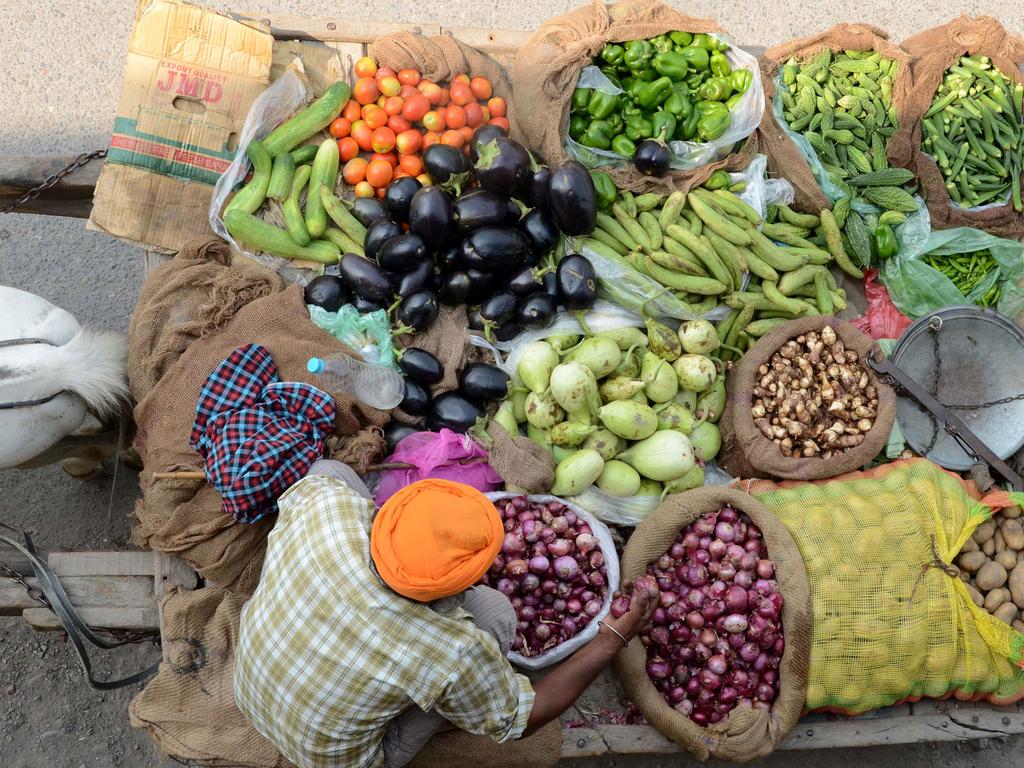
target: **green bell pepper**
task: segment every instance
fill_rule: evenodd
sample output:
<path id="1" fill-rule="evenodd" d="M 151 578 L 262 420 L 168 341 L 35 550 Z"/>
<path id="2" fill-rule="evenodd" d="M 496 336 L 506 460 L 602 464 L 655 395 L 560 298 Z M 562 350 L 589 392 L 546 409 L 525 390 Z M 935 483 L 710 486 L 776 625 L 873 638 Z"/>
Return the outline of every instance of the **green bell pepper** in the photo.
<path id="1" fill-rule="evenodd" d="M 630 140 L 636 142 L 653 136 L 654 132 L 652 121 L 641 115 L 630 118 L 626 123 L 625 128 L 625 136 Z"/>
<path id="2" fill-rule="evenodd" d="M 670 39 L 676 46 L 685 47 L 691 45 L 693 37 L 691 33 L 684 31 L 674 31 L 667 33 Z"/>
<path id="3" fill-rule="evenodd" d="M 616 43 L 608 43 L 603 48 L 600 54 L 600 58 L 609 65 L 616 66 L 622 62 L 626 50 L 623 46 Z"/>
<path id="4" fill-rule="evenodd" d="M 731 83 L 729 77 L 713 77 L 705 81 L 698 90 L 699 97 L 704 100 L 720 102 L 726 100 L 732 93 Z"/>
<path id="5" fill-rule="evenodd" d="M 668 52 L 663 52 L 655 55 L 652 60 L 652 65 L 659 75 L 668 77 L 674 81 L 678 81 L 682 80 L 687 76 L 689 68 L 687 60 L 680 53 Z"/>
<path id="6" fill-rule="evenodd" d="M 626 43 L 624 51 L 623 62 L 627 67 L 635 72 L 645 69 L 648 65 L 655 52 L 653 45 L 645 40 L 634 40 Z"/>
<path id="7" fill-rule="evenodd" d="M 724 54 L 718 51 L 715 51 L 710 54 L 710 68 L 714 76 L 723 77 L 727 77 L 732 74 L 732 69 L 728 60 Z"/>
<path id="8" fill-rule="evenodd" d="M 608 149 L 611 143 L 612 133 L 609 125 L 605 120 L 595 119 L 590 123 L 585 132 L 580 138 L 579 142 L 586 146 L 599 149 Z"/>
<path id="9" fill-rule="evenodd" d="M 666 33 L 652 38 L 649 41 L 653 46 L 657 52 L 668 52 L 673 50 L 673 42 Z"/>
<path id="10" fill-rule="evenodd" d="M 723 169 L 718 169 L 712 173 L 703 185 L 705 189 L 713 190 L 725 188 L 729 186 L 731 182 L 728 172 Z"/>
<path id="11" fill-rule="evenodd" d="M 735 93 L 727 99 L 724 103 L 727 109 L 730 110 L 734 109 L 741 99 L 743 98 L 744 94 L 740 93 Z"/>
<path id="12" fill-rule="evenodd" d="M 696 47 L 705 49 L 709 51 L 724 51 L 728 49 L 728 44 L 713 37 L 705 33 L 698 33 L 693 35 L 691 45 Z"/>
<path id="13" fill-rule="evenodd" d="M 710 63 L 710 55 L 708 51 L 702 48 L 693 46 L 689 46 L 681 49 L 678 53 L 687 63 L 689 68 L 693 70 L 699 71 L 708 70 Z"/>
<path id="14" fill-rule="evenodd" d="M 728 108 L 721 102 L 701 100 L 696 103 L 696 111 L 699 115 L 704 116 L 710 114 L 717 114 L 728 115 Z"/>
<path id="15" fill-rule="evenodd" d="M 620 133 L 624 128 L 625 122 L 621 115 L 616 111 L 604 119 L 609 125 L 609 126 L 613 134 L 616 133 Z"/>
<path id="16" fill-rule="evenodd" d="M 628 94 L 636 81 L 636 79 L 630 75 L 622 78 L 618 79 L 617 83 L 620 88 Z"/>
<path id="17" fill-rule="evenodd" d="M 619 112 L 623 120 L 628 120 L 633 117 L 643 114 L 643 110 L 630 99 L 621 99 L 623 105 Z"/>
<path id="18" fill-rule="evenodd" d="M 683 92 L 686 90 L 685 86 L 680 87 L 680 83 L 673 90 L 672 95 L 664 102 L 663 109 L 671 114 L 679 120 L 684 120 L 693 109 L 687 94 Z"/>
<path id="19" fill-rule="evenodd" d="M 667 111 L 662 110 L 655 113 L 651 121 L 652 124 L 653 136 L 663 136 L 664 140 L 669 140 L 674 136 L 677 125 L 676 117 Z"/>
<path id="20" fill-rule="evenodd" d="M 631 158 L 636 154 L 636 144 L 625 135 L 620 134 L 614 137 L 611 142 L 611 150 L 626 157 Z"/>
<path id="21" fill-rule="evenodd" d="M 639 105 L 639 97 L 641 89 L 646 86 L 646 82 L 638 78 L 635 78 L 628 88 L 626 92 L 629 98 L 635 105 Z"/>
<path id="22" fill-rule="evenodd" d="M 732 72 L 730 76 L 730 82 L 734 93 L 741 94 L 745 93 L 750 87 L 753 81 L 753 75 L 751 71 L 746 69 L 737 69 Z"/>
<path id="23" fill-rule="evenodd" d="M 641 71 L 635 73 L 637 80 L 645 82 L 650 82 L 658 78 L 659 74 L 651 66 Z"/>
<path id="24" fill-rule="evenodd" d="M 701 112 L 697 109 L 693 109 L 687 118 L 681 124 L 677 131 L 680 139 L 688 141 L 692 140 L 696 137 L 698 125 L 703 116 Z"/>
<path id="25" fill-rule="evenodd" d="M 611 67 L 598 68 L 602 73 L 611 83 L 617 87 L 622 88 L 620 79 L 616 70 Z"/>
<path id="26" fill-rule="evenodd" d="M 578 114 L 574 114 L 570 116 L 569 127 L 569 134 L 572 139 L 577 140 L 585 133 L 588 126 L 588 120 L 583 116 Z"/>
<path id="27" fill-rule="evenodd" d="M 619 104 L 619 95 L 595 90 L 590 97 L 587 108 L 588 113 L 594 118 L 599 119 L 603 119 L 615 111 Z"/>
<path id="28" fill-rule="evenodd" d="M 724 114 L 715 112 L 703 115 L 700 119 L 697 126 L 697 134 L 700 139 L 705 142 L 716 140 L 722 136 L 728 128 L 730 124 L 730 116 L 727 111 Z"/>
<path id="29" fill-rule="evenodd" d="M 899 244 L 892 226 L 887 223 L 879 223 L 875 231 L 874 237 L 875 250 L 879 258 L 883 260 L 893 257 L 898 253 L 899 248 Z"/>
<path id="30" fill-rule="evenodd" d="M 618 196 L 618 191 L 610 175 L 604 172 L 590 170 L 590 174 L 594 184 L 597 197 L 597 204 L 600 209 L 607 209 L 615 202 Z"/>
<path id="31" fill-rule="evenodd" d="M 672 94 L 673 88 L 673 81 L 667 77 L 660 77 L 652 82 L 644 84 L 640 89 L 637 98 L 638 105 L 646 109 L 652 109 L 661 104 Z"/>
<path id="32" fill-rule="evenodd" d="M 593 92 L 591 89 L 583 88 L 576 88 L 572 94 L 571 105 L 572 110 L 585 111 L 587 108 Z"/>
<path id="33" fill-rule="evenodd" d="M 708 76 L 708 72 L 699 70 L 690 73 L 683 83 L 691 93 L 695 93 L 696 91 Z"/>

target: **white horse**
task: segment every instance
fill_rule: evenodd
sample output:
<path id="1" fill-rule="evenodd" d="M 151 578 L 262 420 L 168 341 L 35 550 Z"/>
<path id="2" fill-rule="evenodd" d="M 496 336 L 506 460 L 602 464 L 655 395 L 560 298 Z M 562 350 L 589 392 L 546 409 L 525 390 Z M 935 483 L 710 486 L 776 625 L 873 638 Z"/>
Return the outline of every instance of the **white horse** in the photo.
<path id="1" fill-rule="evenodd" d="M 72 433 L 82 428 L 91 413 L 104 424 L 129 402 L 127 379 L 127 339 L 121 334 L 83 329 L 70 313 L 31 293 L 0 285 L 0 468 L 47 463 L 40 454 L 54 460 L 74 454 Z M 95 444 L 87 459 L 94 469 L 98 458 L 116 452 L 116 440 L 112 449 L 96 453 Z M 60 444 L 69 446 L 64 452 L 50 450 Z"/>

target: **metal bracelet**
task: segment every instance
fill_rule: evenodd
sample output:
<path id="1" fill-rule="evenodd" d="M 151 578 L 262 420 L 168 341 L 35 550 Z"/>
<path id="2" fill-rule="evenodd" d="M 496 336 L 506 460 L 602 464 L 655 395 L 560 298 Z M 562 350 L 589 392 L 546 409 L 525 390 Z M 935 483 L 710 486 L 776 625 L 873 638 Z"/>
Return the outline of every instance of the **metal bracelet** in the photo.
<path id="1" fill-rule="evenodd" d="M 606 623 L 602 620 L 600 620 L 596 623 L 598 623 L 599 627 L 603 627 L 610 631 L 614 634 L 623 642 L 624 646 L 628 646 L 628 642 L 624 636 L 617 630 L 613 627 Z"/>

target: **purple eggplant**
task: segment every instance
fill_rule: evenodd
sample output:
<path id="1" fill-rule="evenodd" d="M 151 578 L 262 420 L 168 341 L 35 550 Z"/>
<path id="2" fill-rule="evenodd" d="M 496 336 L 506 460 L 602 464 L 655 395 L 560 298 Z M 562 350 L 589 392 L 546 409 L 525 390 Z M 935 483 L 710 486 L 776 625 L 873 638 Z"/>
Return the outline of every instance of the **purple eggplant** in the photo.
<path id="1" fill-rule="evenodd" d="M 586 257 L 578 254 L 572 254 L 563 258 L 557 267 L 557 278 L 560 303 L 568 310 L 584 310 L 592 307 L 596 298 L 597 288 L 597 282 L 596 273 L 592 264 Z"/>
<path id="2" fill-rule="evenodd" d="M 546 165 L 535 165 L 531 170 L 530 178 L 524 189 L 524 201 L 527 205 L 536 209 L 546 210 L 548 206 L 547 187 L 550 171 Z"/>
<path id="3" fill-rule="evenodd" d="M 481 187 L 508 196 L 515 196 L 526 182 L 530 172 L 531 158 L 526 149 L 516 141 L 503 137 L 499 137 L 478 145 L 478 158 L 475 164 L 475 172 L 476 178 Z"/>
<path id="4" fill-rule="evenodd" d="M 519 228 L 525 235 L 530 243 L 531 249 L 537 253 L 547 253 L 558 243 L 559 232 L 549 216 L 542 210 L 534 209 L 519 222 Z"/>
<path id="5" fill-rule="evenodd" d="M 474 134 L 470 142 L 470 160 L 475 164 L 479 158 L 479 150 L 480 146 L 500 137 L 503 138 L 507 137 L 506 131 L 499 126 L 488 124 L 484 124 L 479 127 Z"/>
<path id="6" fill-rule="evenodd" d="M 451 189 L 455 195 L 459 195 L 462 186 L 468 178 L 472 169 L 472 164 L 462 151 L 454 147 L 440 143 L 434 143 L 422 153 L 421 158 L 426 172 L 434 183 L 445 189 Z"/>
<path id="7" fill-rule="evenodd" d="M 464 240 L 463 257 L 468 266 L 492 272 L 505 272 L 514 270 L 521 266 L 529 248 L 528 240 L 519 230 L 507 227 L 485 227 L 472 231 Z"/>
<path id="8" fill-rule="evenodd" d="M 417 332 L 424 330 L 430 326 L 438 316 L 439 308 L 436 293 L 425 288 L 410 294 L 403 299 L 398 309 L 398 319 L 403 325 Z"/>
<path id="9" fill-rule="evenodd" d="M 377 301 L 371 300 L 357 294 L 355 294 L 351 303 L 360 314 L 364 314 L 384 309 L 386 305 L 381 301 Z"/>
<path id="10" fill-rule="evenodd" d="M 459 375 L 459 393 L 473 401 L 485 402 L 503 399 L 508 393 L 510 377 L 507 373 L 494 366 L 483 363 L 470 363 L 463 368 Z"/>
<path id="11" fill-rule="evenodd" d="M 315 278 L 306 285 L 304 291 L 304 300 L 306 304 L 320 307 L 329 312 L 335 312 L 349 300 L 349 289 L 341 276 L 323 275 Z"/>
<path id="12" fill-rule="evenodd" d="M 412 199 L 409 212 L 409 221 L 410 231 L 419 236 L 431 252 L 440 250 L 448 239 L 454 228 L 454 216 L 451 202 L 448 196 L 440 187 L 429 186 L 418 190 Z"/>
<path id="13" fill-rule="evenodd" d="M 409 233 L 391 238 L 382 245 L 377 254 L 377 260 L 382 269 L 390 272 L 403 273 L 414 269 L 425 263 L 430 263 L 427 257 L 427 249 L 422 239 L 415 234 Z"/>
<path id="14" fill-rule="evenodd" d="M 460 232 L 467 232 L 481 227 L 501 225 L 505 223 L 507 218 L 506 199 L 493 191 L 481 189 L 470 192 L 461 196 L 454 202 L 453 207 L 457 227 Z"/>
<path id="15" fill-rule="evenodd" d="M 404 231 L 400 224 L 390 219 L 379 219 L 368 227 L 364 241 L 364 252 L 367 259 L 376 260 L 378 251 L 391 238 L 402 235 Z"/>
<path id="16" fill-rule="evenodd" d="M 429 411 L 427 423 L 431 430 L 439 431 L 443 427 L 458 433 L 464 433 L 474 426 L 476 422 L 483 414 L 482 410 L 466 398 L 454 392 L 446 392 L 434 399 Z"/>
<path id="17" fill-rule="evenodd" d="M 400 351 L 399 365 L 408 378 L 427 386 L 440 382 L 444 375 L 443 366 L 435 356 L 425 350 L 415 347 L 408 347 Z"/>
<path id="18" fill-rule="evenodd" d="M 423 430 L 419 428 L 401 423 L 396 421 L 390 421 L 384 428 L 384 435 L 389 452 L 394 452 L 397 446 L 404 438 Z"/>
<path id="19" fill-rule="evenodd" d="M 385 192 L 384 203 L 393 218 L 400 222 L 408 222 L 411 203 L 416 192 L 420 190 L 422 185 L 416 178 L 406 176 L 392 181 L 387 187 Z"/>
<path id="20" fill-rule="evenodd" d="M 376 264 L 355 254 L 344 254 L 339 263 L 342 278 L 355 294 L 371 302 L 383 302 L 390 294 L 390 285 L 388 280 Z"/>
<path id="21" fill-rule="evenodd" d="M 509 278 L 507 285 L 510 290 L 518 296 L 525 296 L 543 289 L 542 278 L 545 276 L 539 273 L 541 272 L 530 267 L 524 267 Z"/>
<path id="22" fill-rule="evenodd" d="M 364 226 L 368 227 L 378 220 L 385 218 L 389 218 L 389 214 L 383 203 L 379 199 L 372 197 L 366 198 L 356 198 L 352 204 L 352 212 L 356 219 L 360 221 Z"/>
<path id="23" fill-rule="evenodd" d="M 516 311 L 516 297 L 511 291 L 505 290 L 494 294 L 481 303 L 480 311 L 483 319 L 496 325 L 500 325 L 513 317 Z"/>
<path id="24" fill-rule="evenodd" d="M 579 236 L 590 233 L 594 228 L 596 222 L 597 202 L 595 186 L 587 169 L 580 162 L 569 160 L 551 169 L 547 185 L 548 211 L 557 228 L 566 235 Z"/>
<path id="25" fill-rule="evenodd" d="M 442 303 L 451 306 L 457 306 L 465 302 L 470 293 L 471 287 L 471 281 L 469 275 L 463 271 L 456 271 L 450 273 L 443 278 L 442 285 L 439 291 L 439 298 Z"/>
<path id="26" fill-rule="evenodd" d="M 534 293 L 523 299 L 518 308 L 518 320 L 521 325 L 527 328 L 541 328 L 549 326 L 557 310 L 557 303 L 555 298 L 542 290 Z"/>
<path id="27" fill-rule="evenodd" d="M 404 395 L 399 407 L 402 410 L 411 415 L 421 415 L 426 413 L 431 404 L 431 400 L 428 392 L 422 385 L 410 378 L 406 378 Z"/>
<path id="28" fill-rule="evenodd" d="M 432 262 L 428 259 L 424 259 L 420 264 L 404 274 L 399 275 L 395 283 L 395 294 L 399 296 L 404 297 L 420 289 L 433 287 L 434 271 Z"/>

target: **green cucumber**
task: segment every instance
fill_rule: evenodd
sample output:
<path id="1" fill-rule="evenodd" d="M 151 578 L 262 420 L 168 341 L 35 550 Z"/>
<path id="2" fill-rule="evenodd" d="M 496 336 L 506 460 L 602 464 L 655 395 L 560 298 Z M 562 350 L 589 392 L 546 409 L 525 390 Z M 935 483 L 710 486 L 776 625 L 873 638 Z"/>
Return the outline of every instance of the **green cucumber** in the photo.
<path id="1" fill-rule="evenodd" d="M 300 165 L 293 176 L 290 194 L 282 204 L 282 211 L 286 229 L 297 245 L 304 246 L 310 244 L 311 238 L 307 229 L 299 201 L 302 190 L 306 188 L 311 172 L 311 167 L 307 165 Z"/>
<path id="2" fill-rule="evenodd" d="M 263 141 L 264 146 L 271 157 L 290 150 L 325 128 L 337 117 L 350 95 L 350 87 L 347 83 L 340 81 L 330 86 L 318 99 L 273 130 Z"/>
<path id="3" fill-rule="evenodd" d="M 332 243 L 324 241 L 313 242 L 306 246 L 297 245 L 288 232 L 240 210 L 232 210 L 225 213 L 224 222 L 229 233 L 238 241 L 275 256 L 292 259 L 300 259 L 332 265 L 340 260 L 340 250 Z"/>
<path id="4" fill-rule="evenodd" d="M 246 148 L 246 154 L 253 164 L 253 173 L 249 183 L 236 193 L 226 207 L 225 212 L 238 210 L 250 214 L 258 210 L 265 200 L 272 171 L 272 160 L 264 145 L 257 140 L 253 140 Z"/>
<path id="5" fill-rule="evenodd" d="M 276 200 L 283 200 L 290 192 L 292 178 L 295 168 L 295 161 L 290 153 L 282 153 L 273 159 L 272 171 L 266 194 L 268 198 Z"/>
<path id="6" fill-rule="evenodd" d="M 332 138 L 323 141 L 320 146 L 314 159 L 307 192 L 305 218 L 306 226 L 311 237 L 315 239 L 323 235 L 328 225 L 328 217 L 321 198 L 320 189 L 321 185 L 326 185 L 331 192 L 336 187 L 338 170 L 340 160 L 338 143 Z"/>

